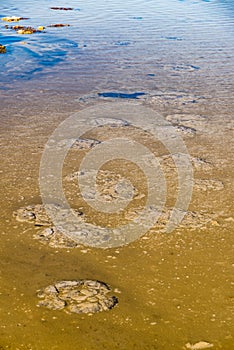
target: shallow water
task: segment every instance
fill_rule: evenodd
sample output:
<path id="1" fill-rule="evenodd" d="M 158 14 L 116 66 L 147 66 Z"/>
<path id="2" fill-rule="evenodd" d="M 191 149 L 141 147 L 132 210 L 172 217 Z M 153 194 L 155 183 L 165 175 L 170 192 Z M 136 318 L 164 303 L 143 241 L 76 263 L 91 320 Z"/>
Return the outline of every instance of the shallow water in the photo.
<path id="1" fill-rule="evenodd" d="M 36 26 L 67 22 L 71 27 L 46 28 L 45 32 L 22 36 L 4 27 L 5 22 L 0 22 L 0 44 L 6 45 L 7 53 L 0 55 L 1 156 L 1 234 L 0 345 L 1 349 L 125 349 L 181 349 L 189 342 L 207 341 L 214 344 L 214 349 L 232 350 L 234 343 L 232 333 L 233 293 L 231 286 L 233 215 L 232 195 L 233 181 L 233 105 L 232 101 L 233 81 L 233 1 L 141 1 L 68 1 L 12 1 L 1 1 L 0 16 L 19 16 L 31 18 L 16 24 Z M 195 180 L 215 180 L 223 182 L 223 189 L 202 191 L 200 186 L 195 187 L 189 210 L 198 213 L 206 213 L 210 219 L 208 223 L 183 227 L 167 235 L 152 229 L 146 237 L 120 249 L 53 249 L 32 238 L 36 228 L 16 221 L 11 214 L 20 207 L 41 202 L 38 180 L 41 155 L 46 141 L 57 126 L 71 114 L 84 107 L 123 98 L 136 99 L 151 107 L 172 122 L 196 130 L 195 136 L 185 132 L 183 136 L 191 157 L 205 159 L 210 166 L 194 168 Z M 90 316 L 69 314 L 37 307 L 36 291 L 58 280 L 83 278 L 103 280 L 119 290 L 119 305 L 111 311 Z M 171 186 L 168 190 L 168 207 L 174 203 L 175 172 L 170 167 L 167 176 Z M 74 11 L 50 11 L 51 6 L 74 6 Z M 77 161 L 72 156 L 67 166 L 68 173 Z M 99 137 L 105 138 L 111 130 Z M 150 147 L 150 140 L 145 139 L 146 144 Z"/>
<path id="2" fill-rule="evenodd" d="M 21 1 L 16 7 L 14 1 L 4 1 L 1 11 L 2 16 L 12 15 L 30 17 L 29 21 L 21 21 L 22 25 L 43 26 L 57 23 L 70 24 L 70 27 L 58 28 L 46 28 L 46 33 L 38 33 L 34 35 L 24 35 L 19 37 L 14 31 L 4 29 L 4 21 L 1 30 L 1 43 L 7 45 L 8 55 L 1 55 L 1 79 L 3 88 L 7 87 L 12 88 L 11 81 L 22 82 L 26 86 L 43 87 L 46 83 L 47 88 L 55 89 L 55 85 L 62 90 L 80 90 L 88 85 L 90 90 L 108 88 L 131 90 L 139 89 L 174 88 L 180 83 L 180 89 L 185 89 L 192 85 L 194 90 L 199 92 L 219 84 L 219 93 L 223 96 L 230 87 L 230 74 L 232 66 L 233 42 L 233 20 L 232 1 L 120 1 L 111 4 L 106 1 L 89 2 L 79 2 L 79 9 L 76 1 L 70 1 L 69 6 L 74 7 L 74 11 L 61 11 L 49 10 L 53 3 L 46 1 Z M 58 1 L 55 6 L 64 6 L 63 1 Z M 29 84 L 23 80 L 32 79 Z"/>

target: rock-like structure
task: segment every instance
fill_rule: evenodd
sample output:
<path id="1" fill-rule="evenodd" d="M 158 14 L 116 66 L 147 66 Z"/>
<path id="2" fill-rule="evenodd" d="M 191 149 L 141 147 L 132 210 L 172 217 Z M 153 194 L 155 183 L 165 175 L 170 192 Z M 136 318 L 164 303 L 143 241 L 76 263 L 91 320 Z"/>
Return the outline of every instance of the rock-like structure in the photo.
<path id="1" fill-rule="evenodd" d="M 172 168 L 176 168 L 176 166 L 173 160 L 174 155 L 177 160 L 178 164 L 181 166 L 185 165 L 183 154 L 176 153 L 174 154 L 170 154 L 162 155 L 160 158 L 160 162 L 165 169 L 164 169 L 166 172 L 167 168 L 170 172 Z M 211 171 L 216 167 L 211 162 L 205 159 L 197 157 L 190 157 L 190 160 L 194 170 L 204 171 L 207 172 Z"/>
<path id="2" fill-rule="evenodd" d="M 193 128 L 183 125 L 173 125 L 178 132 L 180 133 L 184 136 L 192 137 L 196 135 L 196 130 L 197 129 Z"/>
<path id="3" fill-rule="evenodd" d="M 44 204 L 37 204 L 35 205 L 31 205 L 24 207 L 20 208 L 13 213 L 17 221 L 30 223 L 37 227 L 38 229 L 33 236 L 33 237 L 41 242 L 41 243 L 46 244 L 54 248 L 74 248 L 80 245 L 72 239 L 65 235 L 54 227 L 53 223 L 46 212 Z M 61 210 L 59 206 L 55 205 L 51 205 L 51 209 L 55 212 L 59 210 L 61 211 L 61 215 L 65 217 L 68 215 L 69 210 L 65 209 Z M 83 221 L 83 213 L 77 210 L 73 210 L 76 215 L 78 220 Z"/>
<path id="4" fill-rule="evenodd" d="M 199 212 L 192 211 L 188 211 L 184 212 L 180 210 L 177 211 L 184 214 L 183 220 L 179 223 L 178 228 L 182 229 L 197 230 L 197 229 L 201 230 L 205 230 L 210 225 L 214 226 L 218 226 L 220 225 L 218 221 L 219 215 L 218 213 L 212 213 L 202 210 Z M 163 208 L 155 226 L 158 232 L 164 232 L 166 225 L 169 221 L 170 217 L 171 217 L 173 208 Z M 125 215 L 125 219 L 132 220 L 138 216 L 140 212 L 130 209 Z M 160 209 L 156 209 L 152 208 L 152 209 L 148 211 L 145 215 L 145 217 L 156 217 L 160 211 Z"/>
<path id="5" fill-rule="evenodd" d="M 130 184 L 131 183 L 125 180 L 120 174 L 116 174 L 115 172 L 107 170 L 99 170 L 97 176 L 97 189 L 101 197 L 106 201 L 111 201 L 118 198 L 123 199 L 130 199 L 131 195 L 135 198 L 139 198 L 140 195 L 138 189 Z M 97 171 L 93 170 L 87 171 L 78 171 L 73 173 L 66 176 L 65 181 L 71 182 L 78 181 L 79 176 L 84 178 L 90 176 L 95 177 Z M 95 199 L 95 193 L 93 189 L 88 186 L 83 194 L 84 198 Z"/>
<path id="6" fill-rule="evenodd" d="M 66 248 L 66 249 L 78 247 L 80 245 L 79 244 L 65 235 L 61 232 L 55 227 L 47 227 L 41 231 L 41 230 L 37 232 L 33 235 L 33 239 L 34 238 L 40 241 L 40 242 L 53 248 Z"/>
<path id="7" fill-rule="evenodd" d="M 21 222 L 25 222 L 32 223 L 36 226 L 48 226 L 52 225 L 52 223 L 45 210 L 44 205 L 40 204 L 35 204 L 37 205 L 31 205 L 24 207 L 20 208 L 16 211 L 15 211 L 13 215 L 15 216 L 17 221 Z"/>
<path id="8" fill-rule="evenodd" d="M 106 283 L 95 280 L 74 280 L 72 281 L 60 281 L 43 289 L 38 292 L 37 296 L 41 299 L 38 304 L 38 306 L 43 307 L 54 310 L 63 310 L 68 313 L 87 314 L 93 314 L 98 312 L 107 311 L 111 309 L 118 303 L 118 299 L 114 296 L 109 296 L 111 289 Z"/>
<path id="9" fill-rule="evenodd" d="M 97 145 L 101 143 L 101 141 L 95 139 L 85 138 L 78 138 L 74 143 L 72 147 L 73 149 L 82 150 L 89 150 L 96 146 Z"/>
<path id="10" fill-rule="evenodd" d="M 186 349 L 194 350 L 198 350 L 210 348 L 214 346 L 212 343 L 209 343 L 205 341 L 200 341 L 200 342 L 193 344 L 188 343 L 184 346 L 186 346 Z"/>
<path id="11" fill-rule="evenodd" d="M 212 190 L 216 191 L 220 191 L 224 189 L 224 185 L 222 181 L 214 179 L 195 179 L 194 182 L 194 188 L 201 191 L 208 191 Z"/>

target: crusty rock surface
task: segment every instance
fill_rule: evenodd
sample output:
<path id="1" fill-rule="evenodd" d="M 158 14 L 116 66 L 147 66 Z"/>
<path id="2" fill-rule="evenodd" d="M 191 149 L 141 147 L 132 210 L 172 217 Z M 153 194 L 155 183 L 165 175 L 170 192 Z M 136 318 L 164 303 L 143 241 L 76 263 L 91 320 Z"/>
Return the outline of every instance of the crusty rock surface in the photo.
<path id="1" fill-rule="evenodd" d="M 117 198 L 126 199 L 131 199 L 131 194 L 135 198 L 139 198 L 140 196 L 138 189 L 130 185 L 126 182 L 123 182 L 124 178 L 114 172 L 107 170 L 99 170 L 97 178 L 97 185 L 98 191 L 103 199 L 110 202 L 114 199 L 119 199 Z M 78 171 L 73 173 L 66 176 L 65 180 L 69 182 L 78 181 L 78 176 L 82 177 L 86 177 L 92 175 L 92 171 L 87 172 L 81 171 L 83 172 Z M 87 198 L 94 199 L 95 195 L 92 188 L 87 187 L 86 192 L 82 194 Z M 93 178 L 95 175 L 95 171 L 93 171 Z"/>
<path id="2" fill-rule="evenodd" d="M 118 303 L 118 299 L 114 296 L 109 296 L 111 289 L 106 283 L 95 280 L 74 280 L 72 281 L 60 281 L 41 290 L 39 290 L 37 296 L 41 299 L 38 303 L 38 306 L 43 307 L 54 310 L 63 310 L 68 313 L 72 313 L 83 314 L 81 313 L 90 314 L 110 310 Z"/>
<path id="3" fill-rule="evenodd" d="M 44 229 L 37 232 L 33 235 L 33 238 L 39 240 L 41 243 L 46 244 L 53 248 L 74 248 L 79 246 L 79 244 L 62 233 L 54 227 L 50 227 Z"/>
<path id="4" fill-rule="evenodd" d="M 96 146 L 97 145 L 101 143 L 101 141 L 95 139 L 83 138 L 78 138 L 74 143 L 72 147 L 73 149 L 82 150 L 89 150 Z"/>
<path id="5" fill-rule="evenodd" d="M 205 341 L 200 341 L 200 342 L 193 344 L 188 343 L 184 346 L 186 346 L 186 349 L 195 350 L 207 349 L 212 347 L 215 346 L 211 343 L 209 343 Z"/>
<path id="6" fill-rule="evenodd" d="M 33 238 L 39 240 L 41 243 L 46 244 L 54 248 L 74 248 L 78 246 L 78 243 L 73 240 L 65 235 L 57 229 L 54 226 L 51 220 L 46 212 L 44 204 L 37 204 L 35 205 L 31 205 L 17 209 L 13 214 L 17 221 L 30 223 L 37 227 L 38 229 L 33 236 Z M 83 221 L 83 213 L 77 210 L 73 211 L 77 214 L 77 220 Z M 60 212 L 65 218 L 68 213 L 68 209 L 64 209 Z M 50 207 L 55 211 L 59 210 L 59 206 L 54 205 Z"/>
<path id="7" fill-rule="evenodd" d="M 52 224 L 52 223 L 45 210 L 44 205 L 40 204 L 35 204 L 37 205 L 31 205 L 24 207 L 20 208 L 13 213 L 13 214 L 16 218 L 17 221 L 22 222 L 27 222 L 32 223 L 36 226 L 47 226 Z"/>
<path id="8" fill-rule="evenodd" d="M 224 185 L 222 181 L 214 179 L 195 179 L 194 182 L 194 188 L 199 190 L 202 191 L 208 191 L 212 190 L 216 191 L 220 191 L 224 189 Z"/>
<path id="9" fill-rule="evenodd" d="M 184 216 L 181 222 L 179 223 L 178 228 L 193 230 L 198 230 L 196 229 L 204 230 L 210 225 L 215 226 L 219 226 L 219 222 L 216 220 L 220 217 L 218 213 L 212 213 L 202 210 L 200 212 L 190 211 L 183 212 Z M 170 217 L 172 213 L 172 208 L 163 208 L 162 212 L 161 212 L 157 222 L 155 226 L 158 232 L 164 232 L 166 225 L 169 221 Z M 125 219 L 132 220 L 139 215 L 138 211 L 133 210 L 129 210 L 125 215 Z M 157 216 L 159 211 L 151 209 L 152 212 L 149 211 L 146 215 Z"/>

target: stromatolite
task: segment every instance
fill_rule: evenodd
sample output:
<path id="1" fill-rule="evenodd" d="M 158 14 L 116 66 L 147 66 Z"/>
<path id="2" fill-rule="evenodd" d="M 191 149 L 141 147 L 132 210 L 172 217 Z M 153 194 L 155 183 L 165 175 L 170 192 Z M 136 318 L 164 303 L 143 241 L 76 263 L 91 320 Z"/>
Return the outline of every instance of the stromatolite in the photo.
<path id="1" fill-rule="evenodd" d="M 73 149 L 82 150 L 89 150 L 96 146 L 97 145 L 101 143 L 99 140 L 86 138 L 80 138 L 76 140 L 72 146 Z"/>
<path id="2" fill-rule="evenodd" d="M 48 226 L 52 224 L 52 223 L 45 210 L 44 205 L 40 204 L 35 204 L 37 205 L 31 205 L 24 207 L 20 208 L 16 211 L 14 213 L 14 217 L 15 215 L 17 221 L 23 222 L 27 222 L 32 223 L 36 226 Z"/>
<path id="3" fill-rule="evenodd" d="M 39 240 L 42 244 L 47 244 L 51 247 L 56 248 L 68 248 L 66 249 L 73 248 L 74 248 L 80 245 L 79 244 L 59 231 L 56 227 L 52 227 L 46 228 L 37 232 L 33 235 L 34 238 Z"/>
<path id="4" fill-rule="evenodd" d="M 99 312 L 106 311 L 111 309 L 118 303 L 118 299 L 114 296 L 109 296 L 111 289 L 106 283 L 95 280 L 74 280 L 72 281 L 59 281 L 52 285 L 50 285 L 42 290 L 38 291 L 38 296 L 41 300 L 39 301 L 38 306 L 43 307 L 54 310 L 63 310 L 68 313 L 91 313 L 91 314 Z"/>
<path id="5" fill-rule="evenodd" d="M 33 224 L 38 228 L 33 237 L 41 242 L 50 246 L 54 248 L 74 248 L 78 246 L 77 242 L 65 235 L 56 228 L 51 220 L 48 215 L 43 204 L 38 204 L 34 205 L 30 205 L 25 207 L 20 208 L 13 213 L 17 221 L 21 222 L 25 222 Z M 69 210 L 65 209 L 61 209 L 58 205 L 51 205 L 50 209 L 55 213 L 59 213 L 61 219 L 66 220 L 69 216 Z M 78 210 L 72 210 L 76 215 L 77 221 L 82 221 L 84 216 L 83 213 Z"/>

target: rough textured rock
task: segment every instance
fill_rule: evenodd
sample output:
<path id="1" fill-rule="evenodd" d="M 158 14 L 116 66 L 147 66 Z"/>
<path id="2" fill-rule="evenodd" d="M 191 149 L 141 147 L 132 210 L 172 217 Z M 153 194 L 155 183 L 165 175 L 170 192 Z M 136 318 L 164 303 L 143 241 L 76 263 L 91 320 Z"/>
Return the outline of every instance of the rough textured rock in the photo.
<path id="1" fill-rule="evenodd" d="M 94 139 L 82 138 L 78 138 L 74 143 L 72 147 L 72 149 L 85 150 L 89 150 L 96 146 L 97 145 L 101 143 L 99 140 Z"/>
<path id="2" fill-rule="evenodd" d="M 152 94 L 148 94 L 147 103 L 148 104 L 153 106 L 157 105 L 157 108 L 164 107 L 169 107 L 173 106 L 175 108 L 180 107 L 185 105 L 197 103 L 199 100 L 203 100 L 205 98 L 202 96 L 198 96 L 181 91 L 159 91 L 156 93 Z"/>
<path id="3" fill-rule="evenodd" d="M 178 228 L 193 230 L 199 229 L 202 230 L 206 229 L 208 225 L 219 226 L 217 219 L 219 218 L 219 214 L 215 213 L 212 213 L 204 211 L 197 212 L 193 211 L 186 211 L 182 221 L 179 223 Z M 172 208 L 163 208 L 162 213 L 161 213 L 155 226 L 158 232 L 164 232 L 165 227 L 168 222 L 172 212 Z M 140 214 L 134 210 L 129 210 L 125 215 L 126 220 L 132 220 Z M 151 216 L 156 216 L 159 212 L 159 211 L 152 209 Z M 154 213 L 155 210 L 155 215 Z"/>
<path id="4" fill-rule="evenodd" d="M 214 169 L 214 165 L 209 161 L 205 159 L 196 157 L 190 157 L 190 160 L 194 169 L 195 170 L 206 171 L 210 171 Z M 164 155 L 160 157 L 160 162 L 165 168 L 165 172 L 168 168 L 170 171 L 173 167 L 175 170 L 176 166 L 172 157 L 174 155 Z M 180 165 L 183 166 L 183 159 L 182 155 L 180 158 L 180 154 L 174 154 Z"/>
<path id="5" fill-rule="evenodd" d="M 118 299 L 114 296 L 109 296 L 111 289 L 106 283 L 95 280 L 76 280 L 74 281 L 60 281 L 43 289 L 44 290 L 39 290 L 37 296 L 41 299 L 38 304 L 38 306 L 45 307 L 49 309 L 58 310 L 63 310 L 68 313 L 75 313 L 79 314 L 86 313 L 91 314 L 99 312 L 106 311 L 111 309 L 118 303 Z"/>
<path id="6" fill-rule="evenodd" d="M 57 227 L 51 227 L 49 228 L 45 228 L 44 230 L 40 231 L 33 235 L 34 238 L 39 240 L 41 243 L 46 244 L 54 248 L 74 248 L 79 246 L 80 245 L 73 240 L 66 236 L 62 233 L 55 228 Z"/>
<path id="7" fill-rule="evenodd" d="M 196 129 L 189 127 L 188 127 L 184 125 L 174 125 L 174 126 L 178 132 L 180 132 L 182 135 L 192 137 L 196 135 Z"/>
<path id="8" fill-rule="evenodd" d="M 16 220 L 20 222 L 25 222 L 32 223 L 36 226 L 51 226 L 52 222 L 47 213 L 44 205 L 42 204 L 37 204 L 35 205 L 31 205 L 24 207 L 20 208 L 13 213 L 13 216 L 15 216 Z M 52 211 L 55 215 L 56 213 L 60 213 L 61 217 L 65 218 L 68 214 L 70 209 L 66 209 L 62 208 L 58 205 L 53 205 L 51 204 L 49 208 L 51 213 Z M 83 214 L 81 211 L 77 210 L 73 210 L 76 214 L 76 215 L 81 217 Z"/>
<path id="9" fill-rule="evenodd" d="M 99 170 L 97 177 L 97 189 L 100 194 L 105 201 L 111 201 L 118 198 L 125 199 L 131 199 L 131 195 L 134 198 L 138 198 L 140 197 L 138 189 L 134 187 L 119 174 L 108 170 Z M 91 172 L 87 172 L 87 173 L 78 171 L 68 175 L 65 179 L 67 181 L 78 181 L 78 176 L 84 177 L 91 174 Z M 87 198 L 95 198 L 95 194 L 92 188 L 87 187 L 85 194 L 82 194 Z M 93 171 L 93 178 L 95 175 L 95 171 Z"/>
<path id="10" fill-rule="evenodd" d="M 194 182 L 194 188 L 203 191 L 208 191 L 210 190 L 219 191 L 224 189 L 224 185 L 222 181 L 213 179 L 195 179 Z"/>
<path id="11" fill-rule="evenodd" d="M 209 171 L 213 170 L 214 166 L 211 162 L 203 158 L 196 157 L 192 157 L 191 160 L 191 161 L 193 165 L 196 170 Z"/>
<path id="12" fill-rule="evenodd" d="M 207 349 L 213 347 L 214 345 L 210 343 L 204 341 L 200 341 L 200 342 L 193 344 L 188 343 L 185 345 L 186 349 L 195 350 L 203 349 Z"/>
<path id="13" fill-rule="evenodd" d="M 177 114 L 173 114 L 166 116 L 166 120 L 167 120 L 173 124 L 171 125 L 182 125 L 189 128 L 193 129 L 200 133 L 205 134 L 209 133 L 212 131 L 210 125 L 212 121 L 209 117 L 205 115 L 193 114 L 186 114 L 181 113 Z"/>
<path id="14" fill-rule="evenodd" d="M 25 222 L 33 224 L 38 228 L 37 232 L 35 233 L 33 237 L 41 242 L 41 243 L 46 244 L 54 248 L 74 248 L 80 245 L 76 242 L 59 231 L 54 227 L 52 222 L 48 216 L 45 209 L 44 205 L 40 204 L 35 204 L 37 205 L 32 205 L 25 207 L 20 208 L 13 213 L 17 221 L 21 222 Z M 77 220 L 83 221 L 83 213 L 75 209 L 77 216 Z M 61 212 L 61 216 L 65 217 L 69 215 L 67 209 L 63 209 Z M 54 205 L 50 207 L 55 211 L 59 210 L 59 206 Z"/>
<path id="15" fill-rule="evenodd" d="M 176 71 L 188 72 L 192 72 L 200 69 L 200 67 L 188 64 L 176 64 L 178 65 L 174 64 L 176 65 L 171 65 L 165 66 L 169 69 Z"/>
<path id="16" fill-rule="evenodd" d="M 36 226 L 48 226 L 52 224 L 51 220 L 49 218 L 43 205 L 41 204 L 37 204 L 35 205 L 30 205 L 26 207 L 19 208 L 18 210 L 14 212 L 14 216 L 15 216 L 17 221 L 23 222 L 27 222 L 32 223 Z"/>

